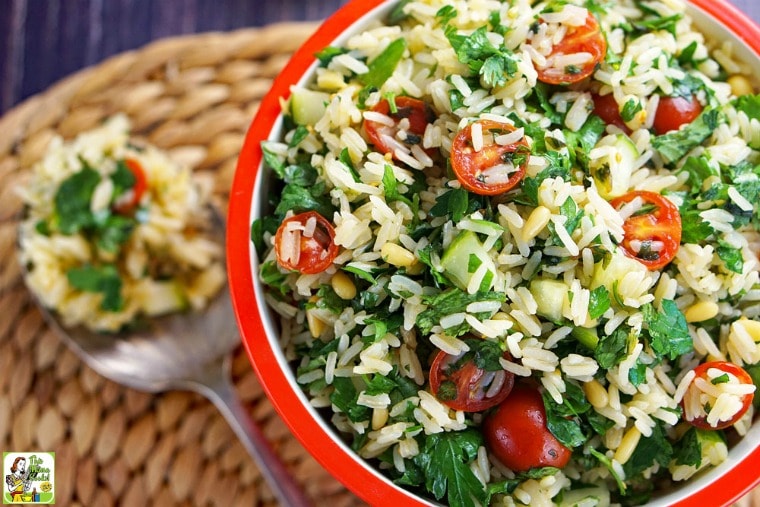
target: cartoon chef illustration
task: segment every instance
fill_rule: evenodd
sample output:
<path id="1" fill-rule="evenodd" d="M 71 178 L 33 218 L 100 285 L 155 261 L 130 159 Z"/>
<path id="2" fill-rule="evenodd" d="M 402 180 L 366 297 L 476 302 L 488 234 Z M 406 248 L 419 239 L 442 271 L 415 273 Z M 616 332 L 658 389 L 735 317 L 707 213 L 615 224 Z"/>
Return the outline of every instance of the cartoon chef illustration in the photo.
<path id="1" fill-rule="evenodd" d="M 28 474 L 26 468 L 26 459 L 23 457 L 17 457 L 10 468 L 11 474 L 6 475 L 6 480 L 12 500 L 12 502 L 23 502 L 23 494 L 27 492 L 31 486 L 31 482 L 28 478 Z"/>

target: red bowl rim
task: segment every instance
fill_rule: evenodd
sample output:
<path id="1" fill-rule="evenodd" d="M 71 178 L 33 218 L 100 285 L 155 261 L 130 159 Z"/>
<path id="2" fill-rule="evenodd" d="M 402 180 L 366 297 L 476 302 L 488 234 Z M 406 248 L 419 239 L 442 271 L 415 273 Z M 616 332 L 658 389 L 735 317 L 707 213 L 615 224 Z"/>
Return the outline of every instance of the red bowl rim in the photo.
<path id="1" fill-rule="evenodd" d="M 251 260 L 255 256 L 250 238 L 250 226 L 254 186 L 262 160 L 261 141 L 267 139 L 280 115 L 280 99 L 289 97 L 289 86 L 299 81 L 305 72 L 316 60 L 314 55 L 332 42 L 361 17 L 375 8 L 392 2 L 388 0 L 351 0 L 325 21 L 294 55 L 274 81 L 270 91 L 263 100 L 249 128 L 238 160 L 229 200 L 227 248 L 228 276 L 233 305 L 245 350 L 266 393 L 276 410 L 292 432 L 317 461 L 354 493 L 371 504 L 429 505 L 412 493 L 394 485 L 364 465 L 364 460 L 353 453 L 347 453 L 323 425 L 316 421 L 300 397 L 299 391 L 284 373 L 273 350 L 268 344 L 264 325 L 260 317 L 264 304 L 260 305 L 255 296 Z M 718 481 L 714 481 L 675 505 L 684 506 L 701 504 L 729 505 L 760 482 L 760 445 L 741 462 L 736 465 Z M 715 19 L 744 42 L 760 57 L 760 27 L 726 0 L 689 0 L 697 7 Z"/>

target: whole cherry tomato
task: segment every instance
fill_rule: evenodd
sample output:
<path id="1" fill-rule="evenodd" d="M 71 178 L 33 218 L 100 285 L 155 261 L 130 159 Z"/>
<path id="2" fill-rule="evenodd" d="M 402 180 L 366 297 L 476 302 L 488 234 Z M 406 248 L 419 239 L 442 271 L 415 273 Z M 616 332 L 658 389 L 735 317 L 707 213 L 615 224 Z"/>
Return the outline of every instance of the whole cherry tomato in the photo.
<path id="1" fill-rule="evenodd" d="M 669 263 L 675 256 L 680 245 L 682 229 L 681 219 L 678 209 L 672 202 L 661 195 L 650 191 L 632 191 L 609 202 L 614 208 L 619 209 L 625 204 L 638 197 L 643 201 L 641 209 L 625 220 L 623 225 L 624 233 L 624 238 L 621 245 L 627 255 L 639 261 L 651 270 L 660 269 Z"/>
<path id="2" fill-rule="evenodd" d="M 134 185 L 123 194 L 117 198 L 113 205 L 113 209 L 118 213 L 128 213 L 138 205 L 143 195 L 147 189 L 147 179 L 144 171 L 140 163 L 134 159 L 127 159 L 124 161 L 127 168 L 132 174 L 134 178 Z"/>
<path id="3" fill-rule="evenodd" d="M 380 122 L 365 119 L 364 127 L 371 143 L 375 145 L 376 149 L 383 153 L 390 153 L 395 157 L 394 153 L 398 144 L 409 146 L 414 145 L 422 145 L 422 139 L 428 125 L 435 121 L 436 116 L 432 109 L 423 101 L 407 96 L 399 96 L 394 98 L 395 104 L 395 113 L 392 109 L 388 100 L 383 100 L 373 107 L 372 111 L 385 115 L 393 120 L 394 125 L 390 126 Z M 403 141 L 398 139 L 397 135 L 400 129 L 399 124 L 404 119 L 408 119 L 409 125 L 406 131 L 406 136 Z M 425 150 L 429 156 L 436 150 Z"/>
<path id="4" fill-rule="evenodd" d="M 679 96 L 673 97 L 661 97 L 659 101 L 653 124 L 653 127 L 658 136 L 674 130 L 678 130 L 682 125 L 690 123 L 698 117 L 702 111 L 702 106 L 698 100 L 693 95 L 688 98 Z"/>
<path id="5" fill-rule="evenodd" d="M 334 241 L 335 232 L 331 223 L 319 214 L 313 211 L 308 211 L 289 217 L 282 222 L 275 235 L 274 246 L 278 263 L 286 269 L 298 271 L 304 274 L 314 274 L 322 272 L 330 266 L 338 253 L 338 247 Z"/>
<path id="6" fill-rule="evenodd" d="M 597 66 L 605 57 L 607 48 L 606 40 L 594 15 L 589 12 L 584 25 L 575 27 L 569 27 L 563 39 L 553 47 L 551 54 L 547 58 L 547 66 L 537 69 L 539 80 L 549 84 L 569 84 L 581 81 L 589 76 L 596 70 Z M 556 58 L 579 53 L 587 53 L 591 56 L 585 63 L 578 65 L 557 66 L 553 63 Z"/>
<path id="7" fill-rule="evenodd" d="M 463 128 L 456 136 L 452 144 L 451 165 L 456 177 L 464 188 L 479 195 L 496 195 L 507 192 L 522 180 L 529 160 L 530 150 L 525 137 L 509 144 L 498 144 L 498 137 L 508 134 L 517 130 L 511 125 L 491 120 L 479 120 Z M 483 145 L 479 151 L 475 150 L 472 131 L 474 125 L 478 125 L 482 131 Z"/>
<path id="8" fill-rule="evenodd" d="M 626 125 L 621 116 L 619 106 L 617 102 L 612 94 L 603 95 L 593 94 L 592 98 L 594 103 L 593 113 L 600 117 L 606 124 L 615 125 L 628 134 L 630 130 Z"/>
<path id="9" fill-rule="evenodd" d="M 431 366 L 429 379 L 432 392 L 440 401 L 453 409 L 468 412 L 476 412 L 485 410 L 503 401 L 510 393 L 514 384 L 514 374 L 503 370 L 489 371 L 477 367 L 473 352 L 462 353 L 456 356 L 440 351 L 436 356 Z M 475 344 L 477 339 L 464 341 Z M 504 357 L 510 357 L 508 353 L 504 353 Z"/>
<path id="10" fill-rule="evenodd" d="M 560 468 L 564 467 L 570 459 L 572 451 L 559 442 L 547 428 L 545 407 L 542 396 L 536 388 L 524 385 L 516 385 L 506 399 L 491 413 L 484 419 L 483 426 L 484 435 L 487 447 L 504 465 L 516 472 L 523 472 L 532 468 L 549 466 Z"/>
<path id="11" fill-rule="evenodd" d="M 712 426 L 708 421 L 709 410 L 705 410 L 704 406 L 699 407 L 704 415 L 689 420 L 687 415 L 692 407 L 688 406 L 692 403 L 691 393 L 695 389 L 700 395 L 704 392 L 695 385 L 697 379 L 702 379 L 708 383 L 719 388 L 722 383 L 737 384 L 729 381 L 731 376 L 741 384 L 753 386 L 752 378 L 745 370 L 736 364 L 724 361 L 713 361 L 700 364 L 694 370 L 696 376 L 689 387 L 681 403 L 684 410 L 684 417 L 687 422 L 696 427 L 703 429 L 713 430 L 726 428 L 736 423 L 747 411 L 753 400 L 754 392 L 741 395 L 742 408 L 726 420 L 719 420 Z M 706 394 L 708 400 L 707 406 L 714 406 L 716 397 Z M 712 371 L 718 369 L 720 373 Z"/>

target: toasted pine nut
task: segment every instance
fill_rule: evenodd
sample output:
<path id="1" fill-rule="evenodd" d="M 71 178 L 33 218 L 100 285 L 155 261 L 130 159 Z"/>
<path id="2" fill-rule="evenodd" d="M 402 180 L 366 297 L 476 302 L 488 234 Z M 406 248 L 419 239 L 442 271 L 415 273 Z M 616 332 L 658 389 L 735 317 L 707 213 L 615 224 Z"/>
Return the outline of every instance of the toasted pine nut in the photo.
<path id="1" fill-rule="evenodd" d="M 388 409 L 386 408 L 373 408 L 371 426 L 373 430 L 378 430 L 385 426 L 389 416 Z"/>
<path id="2" fill-rule="evenodd" d="M 309 310 L 306 310 L 306 314 L 307 322 L 311 336 L 315 338 L 319 338 L 328 326 L 324 322 L 315 315 L 313 311 Z"/>
<path id="3" fill-rule="evenodd" d="M 413 253 L 401 246 L 394 243 L 385 243 L 381 249 L 381 257 L 388 263 L 398 267 L 410 267 L 415 263 L 416 259 Z"/>
<path id="4" fill-rule="evenodd" d="M 744 318 L 741 318 L 733 324 L 736 325 L 741 325 L 747 332 L 755 343 L 760 343 L 760 322 Z"/>
<path id="5" fill-rule="evenodd" d="M 614 459 L 621 464 L 625 464 L 630 458 L 639 442 L 641 435 L 640 431 L 634 425 L 624 435 L 620 445 L 615 452 Z"/>
<path id="6" fill-rule="evenodd" d="M 352 280 L 345 272 L 338 270 L 331 279 L 331 285 L 336 294 L 342 299 L 346 300 L 350 300 L 355 297 L 357 292 L 356 287 Z"/>
<path id="7" fill-rule="evenodd" d="M 587 382 L 583 385 L 583 389 L 589 402 L 593 407 L 603 407 L 608 405 L 609 401 L 609 397 L 605 388 L 597 380 L 593 379 L 591 381 Z"/>
<path id="8" fill-rule="evenodd" d="M 549 222 L 551 217 L 551 211 L 544 206 L 539 206 L 533 210 L 527 219 L 522 230 L 522 239 L 527 242 L 532 239 L 540 233 L 546 226 Z"/>
<path id="9" fill-rule="evenodd" d="M 711 301 L 699 301 L 692 305 L 685 310 L 684 315 L 687 322 L 702 322 L 713 318 L 718 314 L 719 308 L 717 304 Z"/>
<path id="10" fill-rule="evenodd" d="M 742 75 L 737 74 L 732 76 L 727 79 L 727 83 L 730 85 L 732 92 L 735 96 L 739 96 L 753 94 L 754 90 L 748 78 Z"/>

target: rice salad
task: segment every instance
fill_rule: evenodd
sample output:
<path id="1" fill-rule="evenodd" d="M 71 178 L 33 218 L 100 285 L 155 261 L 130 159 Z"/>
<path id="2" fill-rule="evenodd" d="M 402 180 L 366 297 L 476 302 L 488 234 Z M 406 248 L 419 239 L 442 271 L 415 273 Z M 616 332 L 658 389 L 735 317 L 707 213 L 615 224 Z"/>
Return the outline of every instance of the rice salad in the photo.
<path id="1" fill-rule="evenodd" d="M 253 222 L 251 232 L 267 303 L 279 317 L 282 346 L 302 390 L 359 455 L 376 464 L 394 483 L 450 505 L 577 505 L 640 504 L 728 458 L 728 450 L 750 430 L 759 398 L 753 395 L 760 378 L 760 234 L 760 96 L 755 95 L 751 69 L 734 57 L 730 42 L 709 41 L 694 28 L 683 1 L 404 0 L 393 7 L 386 19 L 347 39 L 346 45 L 321 50 L 314 79 L 283 100 L 284 137 L 261 144 L 266 167 L 280 183 L 270 195 L 271 212 Z"/>
<path id="2" fill-rule="evenodd" d="M 143 319 L 174 312 L 202 309 L 220 291 L 226 281 L 221 244 L 214 240 L 209 205 L 210 187 L 158 148 L 131 138 L 129 120 L 118 114 L 96 129 L 82 133 L 68 143 L 58 136 L 52 140 L 44 157 L 32 167 L 30 181 L 19 191 L 26 206 L 19 237 L 20 262 L 26 267 L 25 281 L 43 305 L 57 312 L 66 326 L 82 325 L 97 332 L 117 332 L 140 323 Z"/>

